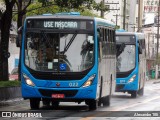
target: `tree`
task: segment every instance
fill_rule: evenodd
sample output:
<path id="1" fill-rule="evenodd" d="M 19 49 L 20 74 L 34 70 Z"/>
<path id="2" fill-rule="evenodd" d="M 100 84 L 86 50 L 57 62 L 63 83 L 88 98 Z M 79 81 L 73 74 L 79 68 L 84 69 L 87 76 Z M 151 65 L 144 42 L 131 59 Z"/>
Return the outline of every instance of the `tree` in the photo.
<path id="1" fill-rule="evenodd" d="M 8 80 L 8 60 L 9 54 L 8 52 L 9 42 L 10 28 L 12 20 L 13 14 L 12 16 L 13 10 L 14 9 L 12 9 L 15 4 L 16 3 L 18 10 L 17 9 L 18 16 L 17 21 L 18 21 L 17 25 L 18 29 L 21 25 L 22 26 L 23 21 L 23 17 L 27 12 L 28 11 L 33 11 L 31 10 L 27 10 L 28 6 L 30 5 L 32 0 L 28 0 L 28 2 L 26 6 L 22 7 L 22 0 L 3 0 L 6 6 L 6 9 L 2 15 L 0 23 L 1 25 L 1 32 L 0 49 L 0 69 L 1 67 L 0 74 L 0 80 Z M 82 13 L 89 14 L 86 12 L 84 12 L 85 7 L 86 8 L 91 9 L 93 8 L 93 4 L 95 4 L 95 1 L 93 0 L 53 0 L 50 2 L 47 1 L 49 0 L 39 0 L 37 1 L 41 2 L 41 7 L 51 6 L 51 4 L 59 9 L 56 10 L 59 11 L 59 12 L 63 10 L 64 11 L 72 11 L 72 9 L 78 9 L 82 11 Z M 48 9 L 48 13 L 50 10 L 51 9 Z"/>
<path id="2" fill-rule="evenodd" d="M 89 9 L 91 9 L 93 4 L 94 2 L 95 4 L 95 0 L 54 0 L 57 5 L 62 9 L 64 9 L 65 8 L 70 10 L 74 8 L 77 9 L 81 6 L 83 5 L 84 6 Z"/>
<path id="3" fill-rule="evenodd" d="M 26 16 L 41 15 L 44 13 L 49 13 L 54 14 L 60 12 L 69 12 L 70 10 L 70 9 L 59 7 L 56 3 L 52 2 L 51 3 L 46 5 L 47 6 L 42 6 L 42 3 L 38 2 L 36 2 L 32 4 L 27 8 L 27 11 Z M 76 11 L 81 13 L 81 15 L 90 16 L 97 16 L 97 17 L 99 16 L 95 14 L 90 10 L 88 9 L 83 6 L 80 6 L 80 7 L 76 9 L 77 8 L 72 8 L 72 11 Z"/>
<path id="4" fill-rule="evenodd" d="M 16 0 L 16 4 L 18 9 L 17 13 L 18 12 L 17 26 L 17 28 L 18 28 L 22 26 L 23 18 L 23 17 L 26 13 L 26 10 L 29 5 L 30 5 L 32 0 L 29 0 L 27 4 L 27 5 L 22 8 L 23 0 L 18 0 L 17 2 Z"/>
<path id="5" fill-rule="evenodd" d="M 0 48 L 0 66 L 1 70 L 0 71 L 0 80 L 8 80 L 8 60 L 9 54 L 8 52 L 9 42 L 10 28 L 12 20 L 12 9 L 16 1 L 17 0 L 4 0 L 4 2 L 6 6 L 6 10 L 5 10 L 3 14 L 2 12 L 1 21 L 1 33 Z"/>

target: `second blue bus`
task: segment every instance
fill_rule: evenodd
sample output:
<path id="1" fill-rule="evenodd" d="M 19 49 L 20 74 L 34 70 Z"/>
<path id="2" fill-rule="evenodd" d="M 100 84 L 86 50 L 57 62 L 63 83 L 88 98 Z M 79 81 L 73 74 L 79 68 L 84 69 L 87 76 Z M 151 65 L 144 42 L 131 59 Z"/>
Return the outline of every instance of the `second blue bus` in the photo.
<path id="1" fill-rule="evenodd" d="M 139 33 L 120 31 L 118 32 L 117 30 L 116 34 L 116 38 L 117 58 L 117 70 L 116 88 L 116 92 L 127 92 L 132 95 L 131 96 L 131 97 L 136 98 L 137 96 L 137 94 L 142 95 L 143 95 L 144 91 L 146 71 L 146 61 L 145 42 L 145 37 L 143 33 Z"/>

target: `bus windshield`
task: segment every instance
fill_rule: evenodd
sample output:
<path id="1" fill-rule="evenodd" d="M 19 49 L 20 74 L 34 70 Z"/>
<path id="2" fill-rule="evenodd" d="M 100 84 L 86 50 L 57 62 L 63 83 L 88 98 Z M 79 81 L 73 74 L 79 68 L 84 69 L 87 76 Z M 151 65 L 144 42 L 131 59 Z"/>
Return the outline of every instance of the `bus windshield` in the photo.
<path id="1" fill-rule="evenodd" d="M 45 71 L 60 72 L 80 72 L 88 69 L 92 67 L 94 62 L 94 38 L 93 34 L 85 33 L 87 34 L 83 33 L 79 34 L 78 32 L 68 33 L 60 33 L 43 31 L 39 32 L 31 31 L 32 32 L 27 32 L 26 36 L 25 49 L 25 65 L 31 69 L 38 71 L 47 72 Z"/>
<path id="2" fill-rule="evenodd" d="M 135 68 L 135 45 L 129 45 L 125 44 L 123 50 L 117 57 L 117 72 L 127 72 Z"/>

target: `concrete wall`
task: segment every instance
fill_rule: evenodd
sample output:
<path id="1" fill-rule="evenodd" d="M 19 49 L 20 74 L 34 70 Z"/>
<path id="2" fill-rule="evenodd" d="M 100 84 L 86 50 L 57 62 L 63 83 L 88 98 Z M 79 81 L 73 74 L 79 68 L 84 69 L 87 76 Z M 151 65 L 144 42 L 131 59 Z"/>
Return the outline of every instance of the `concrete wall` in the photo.
<path id="1" fill-rule="evenodd" d="M 9 72 L 10 74 L 13 69 L 13 67 L 14 69 L 16 65 L 15 60 L 18 59 L 19 59 L 19 48 L 16 47 L 15 41 L 14 39 L 11 43 L 11 39 L 9 42 L 9 46 L 10 58 L 8 59 L 9 67 Z"/>

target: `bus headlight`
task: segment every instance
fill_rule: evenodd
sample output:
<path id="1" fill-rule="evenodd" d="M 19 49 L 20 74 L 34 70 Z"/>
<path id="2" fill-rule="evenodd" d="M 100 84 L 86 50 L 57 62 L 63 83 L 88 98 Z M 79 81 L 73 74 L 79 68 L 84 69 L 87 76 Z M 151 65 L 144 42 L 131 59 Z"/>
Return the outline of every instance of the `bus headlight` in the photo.
<path id="1" fill-rule="evenodd" d="M 35 86 L 35 85 L 29 78 L 29 77 L 24 74 L 23 75 L 23 76 L 27 85 L 31 86 Z"/>
<path id="2" fill-rule="evenodd" d="M 129 83 L 133 82 L 135 79 L 136 75 L 133 75 L 128 82 Z"/>
<path id="3" fill-rule="evenodd" d="M 96 75 L 95 74 L 91 76 L 90 76 L 88 80 L 84 83 L 83 87 L 87 87 L 91 85 Z"/>

